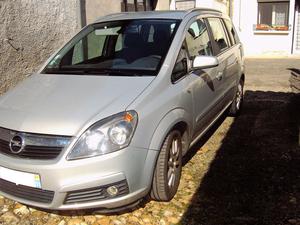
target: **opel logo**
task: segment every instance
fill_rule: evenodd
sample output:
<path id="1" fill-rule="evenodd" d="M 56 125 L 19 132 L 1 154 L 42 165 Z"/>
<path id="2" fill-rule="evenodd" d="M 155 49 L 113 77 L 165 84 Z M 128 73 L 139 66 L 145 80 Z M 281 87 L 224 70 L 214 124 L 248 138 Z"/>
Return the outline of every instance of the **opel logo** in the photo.
<path id="1" fill-rule="evenodd" d="M 21 152 L 24 148 L 25 146 L 24 139 L 19 135 L 15 135 L 10 141 L 9 146 L 12 153 L 17 154 Z"/>

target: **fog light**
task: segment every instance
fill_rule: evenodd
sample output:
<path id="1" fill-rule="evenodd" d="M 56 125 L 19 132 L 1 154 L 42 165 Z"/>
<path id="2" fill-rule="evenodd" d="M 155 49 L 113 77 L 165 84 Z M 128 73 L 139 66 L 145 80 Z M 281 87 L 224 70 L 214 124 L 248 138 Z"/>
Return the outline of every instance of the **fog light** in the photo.
<path id="1" fill-rule="evenodd" d="M 115 186 L 111 186 L 106 189 L 106 190 L 108 194 L 112 197 L 117 195 L 119 191 L 117 187 Z"/>

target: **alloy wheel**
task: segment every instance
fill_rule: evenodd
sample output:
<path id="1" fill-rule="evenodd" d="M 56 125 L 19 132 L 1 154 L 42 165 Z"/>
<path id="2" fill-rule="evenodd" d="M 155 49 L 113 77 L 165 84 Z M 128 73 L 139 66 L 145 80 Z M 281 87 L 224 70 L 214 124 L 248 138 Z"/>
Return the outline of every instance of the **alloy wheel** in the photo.
<path id="1" fill-rule="evenodd" d="M 178 137 L 174 137 L 171 144 L 169 153 L 168 168 L 167 176 L 168 178 L 168 184 L 169 188 L 170 188 L 174 187 L 176 179 L 178 179 L 177 176 L 179 168 L 180 162 L 180 145 L 179 141 L 180 141 Z"/>

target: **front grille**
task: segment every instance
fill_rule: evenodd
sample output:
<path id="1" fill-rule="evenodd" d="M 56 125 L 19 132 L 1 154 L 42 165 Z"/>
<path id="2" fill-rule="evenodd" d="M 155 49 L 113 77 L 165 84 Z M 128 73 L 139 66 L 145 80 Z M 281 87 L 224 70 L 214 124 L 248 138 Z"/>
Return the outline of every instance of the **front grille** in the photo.
<path id="1" fill-rule="evenodd" d="M 42 203 L 48 203 L 48 204 L 52 202 L 54 196 L 54 192 L 52 191 L 29 187 L 21 185 L 17 185 L 11 182 L 1 179 L 0 180 L 0 191 L 4 192 L 5 193 L 19 198 Z"/>
<path id="2" fill-rule="evenodd" d="M 103 186 L 102 186 L 86 189 L 77 190 L 77 191 L 68 192 L 65 199 L 64 204 L 83 203 L 96 201 L 108 199 L 122 196 L 128 194 L 129 192 L 128 186 L 126 180 L 124 180 L 119 182 Z M 119 191 L 117 195 L 112 197 L 107 194 L 106 189 L 111 186 L 115 186 L 117 187 Z"/>
<path id="3" fill-rule="evenodd" d="M 0 154 L 5 154 L 14 157 L 19 158 L 23 158 L 44 160 L 48 160 L 56 158 L 61 153 L 63 149 L 71 143 L 72 137 L 65 136 L 61 136 L 42 134 L 37 134 L 21 132 L 0 127 Z M 12 147 L 12 151 L 10 147 L 10 143 Z"/>
<path id="4" fill-rule="evenodd" d="M 61 147 L 37 146 L 29 145 L 24 148 L 21 153 L 16 154 L 12 153 L 9 146 L 9 142 L 0 139 L 0 153 L 1 153 L 15 157 L 23 158 L 36 159 L 53 159 L 57 157 L 61 152 L 63 148 Z"/>

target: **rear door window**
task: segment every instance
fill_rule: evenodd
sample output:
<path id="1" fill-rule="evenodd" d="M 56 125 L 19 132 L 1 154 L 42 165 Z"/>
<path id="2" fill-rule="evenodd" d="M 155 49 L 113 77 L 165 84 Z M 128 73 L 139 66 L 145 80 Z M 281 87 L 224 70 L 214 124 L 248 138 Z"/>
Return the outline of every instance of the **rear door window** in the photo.
<path id="1" fill-rule="evenodd" d="M 225 30 L 221 20 L 218 18 L 209 18 L 207 19 L 211 29 L 213 37 L 213 39 L 216 45 L 216 49 L 218 53 L 220 53 L 224 51 L 230 47 L 230 44 Z"/>

